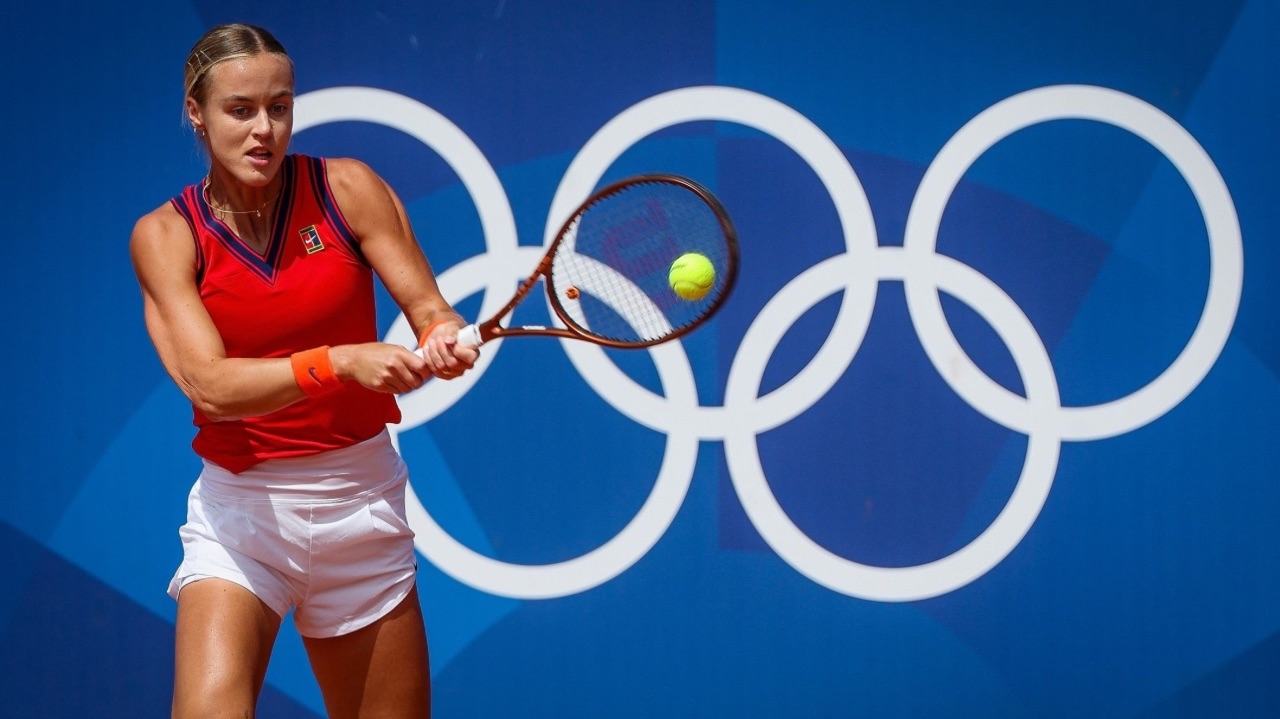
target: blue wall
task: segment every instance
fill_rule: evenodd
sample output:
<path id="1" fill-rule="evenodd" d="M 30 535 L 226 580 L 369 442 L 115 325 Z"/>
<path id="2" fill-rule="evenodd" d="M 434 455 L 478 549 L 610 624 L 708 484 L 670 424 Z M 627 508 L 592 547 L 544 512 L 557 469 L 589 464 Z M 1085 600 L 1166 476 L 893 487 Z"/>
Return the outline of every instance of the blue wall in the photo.
<path id="1" fill-rule="evenodd" d="M 185 494 L 197 472 L 188 405 L 160 368 L 145 333 L 126 243 L 133 221 L 203 175 L 204 162 L 181 118 L 181 68 L 188 46 L 212 23 L 247 20 L 273 29 L 298 65 L 296 152 L 361 157 L 396 186 L 449 297 L 471 317 L 488 313 L 531 265 L 548 230 L 597 183 L 645 170 L 684 173 L 715 189 L 736 220 L 745 252 L 739 289 L 712 327 L 660 352 L 617 355 L 549 340 L 487 346 L 481 372 L 407 396 L 397 438 L 409 463 L 439 717 L 867 716 L 1175 717 L 1280 715 L 1280 482 L 1280 245 L 1279 241 L 1280 5 L 1273 1 L 930 2 L 360 3 L 141 2 L 119 7 L 51 0 L 8 8 L 0 32 L 4 295 L 5 473 L 0 479 L 0 714 L 25 717 L 162 716 L 168 710 L 175 606 L 163 591 L 177 560 Z M 287 621 L 268 675 L 263 716 L 313 717 L 324 713 L 299 640 Z M 391 341 L 411 341 L 385 295 L 380 318 Z"/>

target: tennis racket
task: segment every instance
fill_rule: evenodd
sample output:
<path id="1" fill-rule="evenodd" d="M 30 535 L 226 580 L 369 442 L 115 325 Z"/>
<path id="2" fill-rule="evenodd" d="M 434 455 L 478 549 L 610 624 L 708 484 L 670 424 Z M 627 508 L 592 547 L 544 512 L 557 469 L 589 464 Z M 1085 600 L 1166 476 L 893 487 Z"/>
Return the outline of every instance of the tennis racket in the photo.
<path id="1" fill-rule="evenodd" d="M 476 347 L 495 339 L 519 336 L 547 336 L 580 339 L 615 348 L 642 348 L 681 337 L 705 323 L 725 302 L 737 279 L 739 254 L 736 232 L 723 206 L 708 190 L 686 178 L 670 175 L 642 175 L 619 181 L 593 194 L 565 222 L 532 275 L 521 284 L 512 299 L 490 319 L 463 328 L 458 334 L 459 343 Z M 531 326 L 504 326 L 503 322 L 542 279 L 550 306 L 563 327 Z"/>

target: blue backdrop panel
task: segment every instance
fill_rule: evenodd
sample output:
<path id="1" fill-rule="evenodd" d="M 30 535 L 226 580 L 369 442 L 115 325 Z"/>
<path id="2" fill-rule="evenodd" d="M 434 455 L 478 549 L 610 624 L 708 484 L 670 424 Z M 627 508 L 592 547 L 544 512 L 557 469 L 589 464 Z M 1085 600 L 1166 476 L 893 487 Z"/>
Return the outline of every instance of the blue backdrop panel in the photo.
<path id="1" fill-rule="evenodd" d="M 0 481 L 0 687 L 12 716 L 161 716 L 169 703 L 175 605 L 163 592 L 181 554 L 176 532 L 196 473 L 189 405 L 153 356 L 126 247 L 133 221 L 203 175 L 206 162 L 181 120 L 181 66 L 191 43 L 214 23 L 245 20 L 271 28 L 295 58 L 299 96 L 294 151 L 365 159 L 397 189 L 449 298 L 473 318 L 505 298 L 567 209 L 600 182 L 643 171 L 683 173 L 714 189 L 735 219 L 744 246 L 740 287 L 712 325 L 660 352 L 611 353 L 532 339 L 485 347 L 486 364 L 462 383 L 436 384 L 400 399 L 406 420 L 394 430 L 409 467 L 438 717 L 866 716 L 1183 717 L 1280 715 L 1279 525 L 1280 327 L 1280 142 L 1280 7 L 1274 2 L 939 2 L 355 3 L 153 2 L 114 7 L 52 1 L 9 8 L 0 30 L 0 71 L 10 106 L 0 117 L 5 149 L 4 299 L 9 412 L 1 418 L 7 473 Z M 292 622 L 285 622 L 260 705 L 262 716 L 322 717 L 323 705 Z M 411 342 L 381 289 L 378 318 L 389 341 Z M 536 301 L 518 311 L 525 322 L 548 319 Z"/>

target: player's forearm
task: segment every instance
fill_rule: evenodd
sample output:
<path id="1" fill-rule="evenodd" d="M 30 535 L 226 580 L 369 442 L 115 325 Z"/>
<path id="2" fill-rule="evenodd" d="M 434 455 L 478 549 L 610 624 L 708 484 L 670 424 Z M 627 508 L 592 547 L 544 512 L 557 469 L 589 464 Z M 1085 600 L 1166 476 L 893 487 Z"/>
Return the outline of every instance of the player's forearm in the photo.
<path id="1" fill-rule="evenodd" d="M 290 358 L 257 359 L 223 358 L 213 361 L 210 366 L 181 382 L 183 389 L 198 411 L 213 421 L 226 421 L 268 414 L 297 402 L 306 396 L 295 377 Z"/>

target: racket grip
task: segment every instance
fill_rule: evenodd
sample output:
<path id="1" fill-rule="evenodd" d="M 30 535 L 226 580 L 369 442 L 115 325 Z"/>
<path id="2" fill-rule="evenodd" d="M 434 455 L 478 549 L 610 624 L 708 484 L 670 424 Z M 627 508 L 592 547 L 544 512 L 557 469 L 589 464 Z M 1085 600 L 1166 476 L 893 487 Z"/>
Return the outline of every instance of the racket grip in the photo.
<path id="1" fill-rule="evenodd" d="M 474 324 L 470 324 L 458 330 L 457 337 L 457 341 L 459 345 L 476 348 L 484 344 L 479 331 L 478 325 Z"/>

